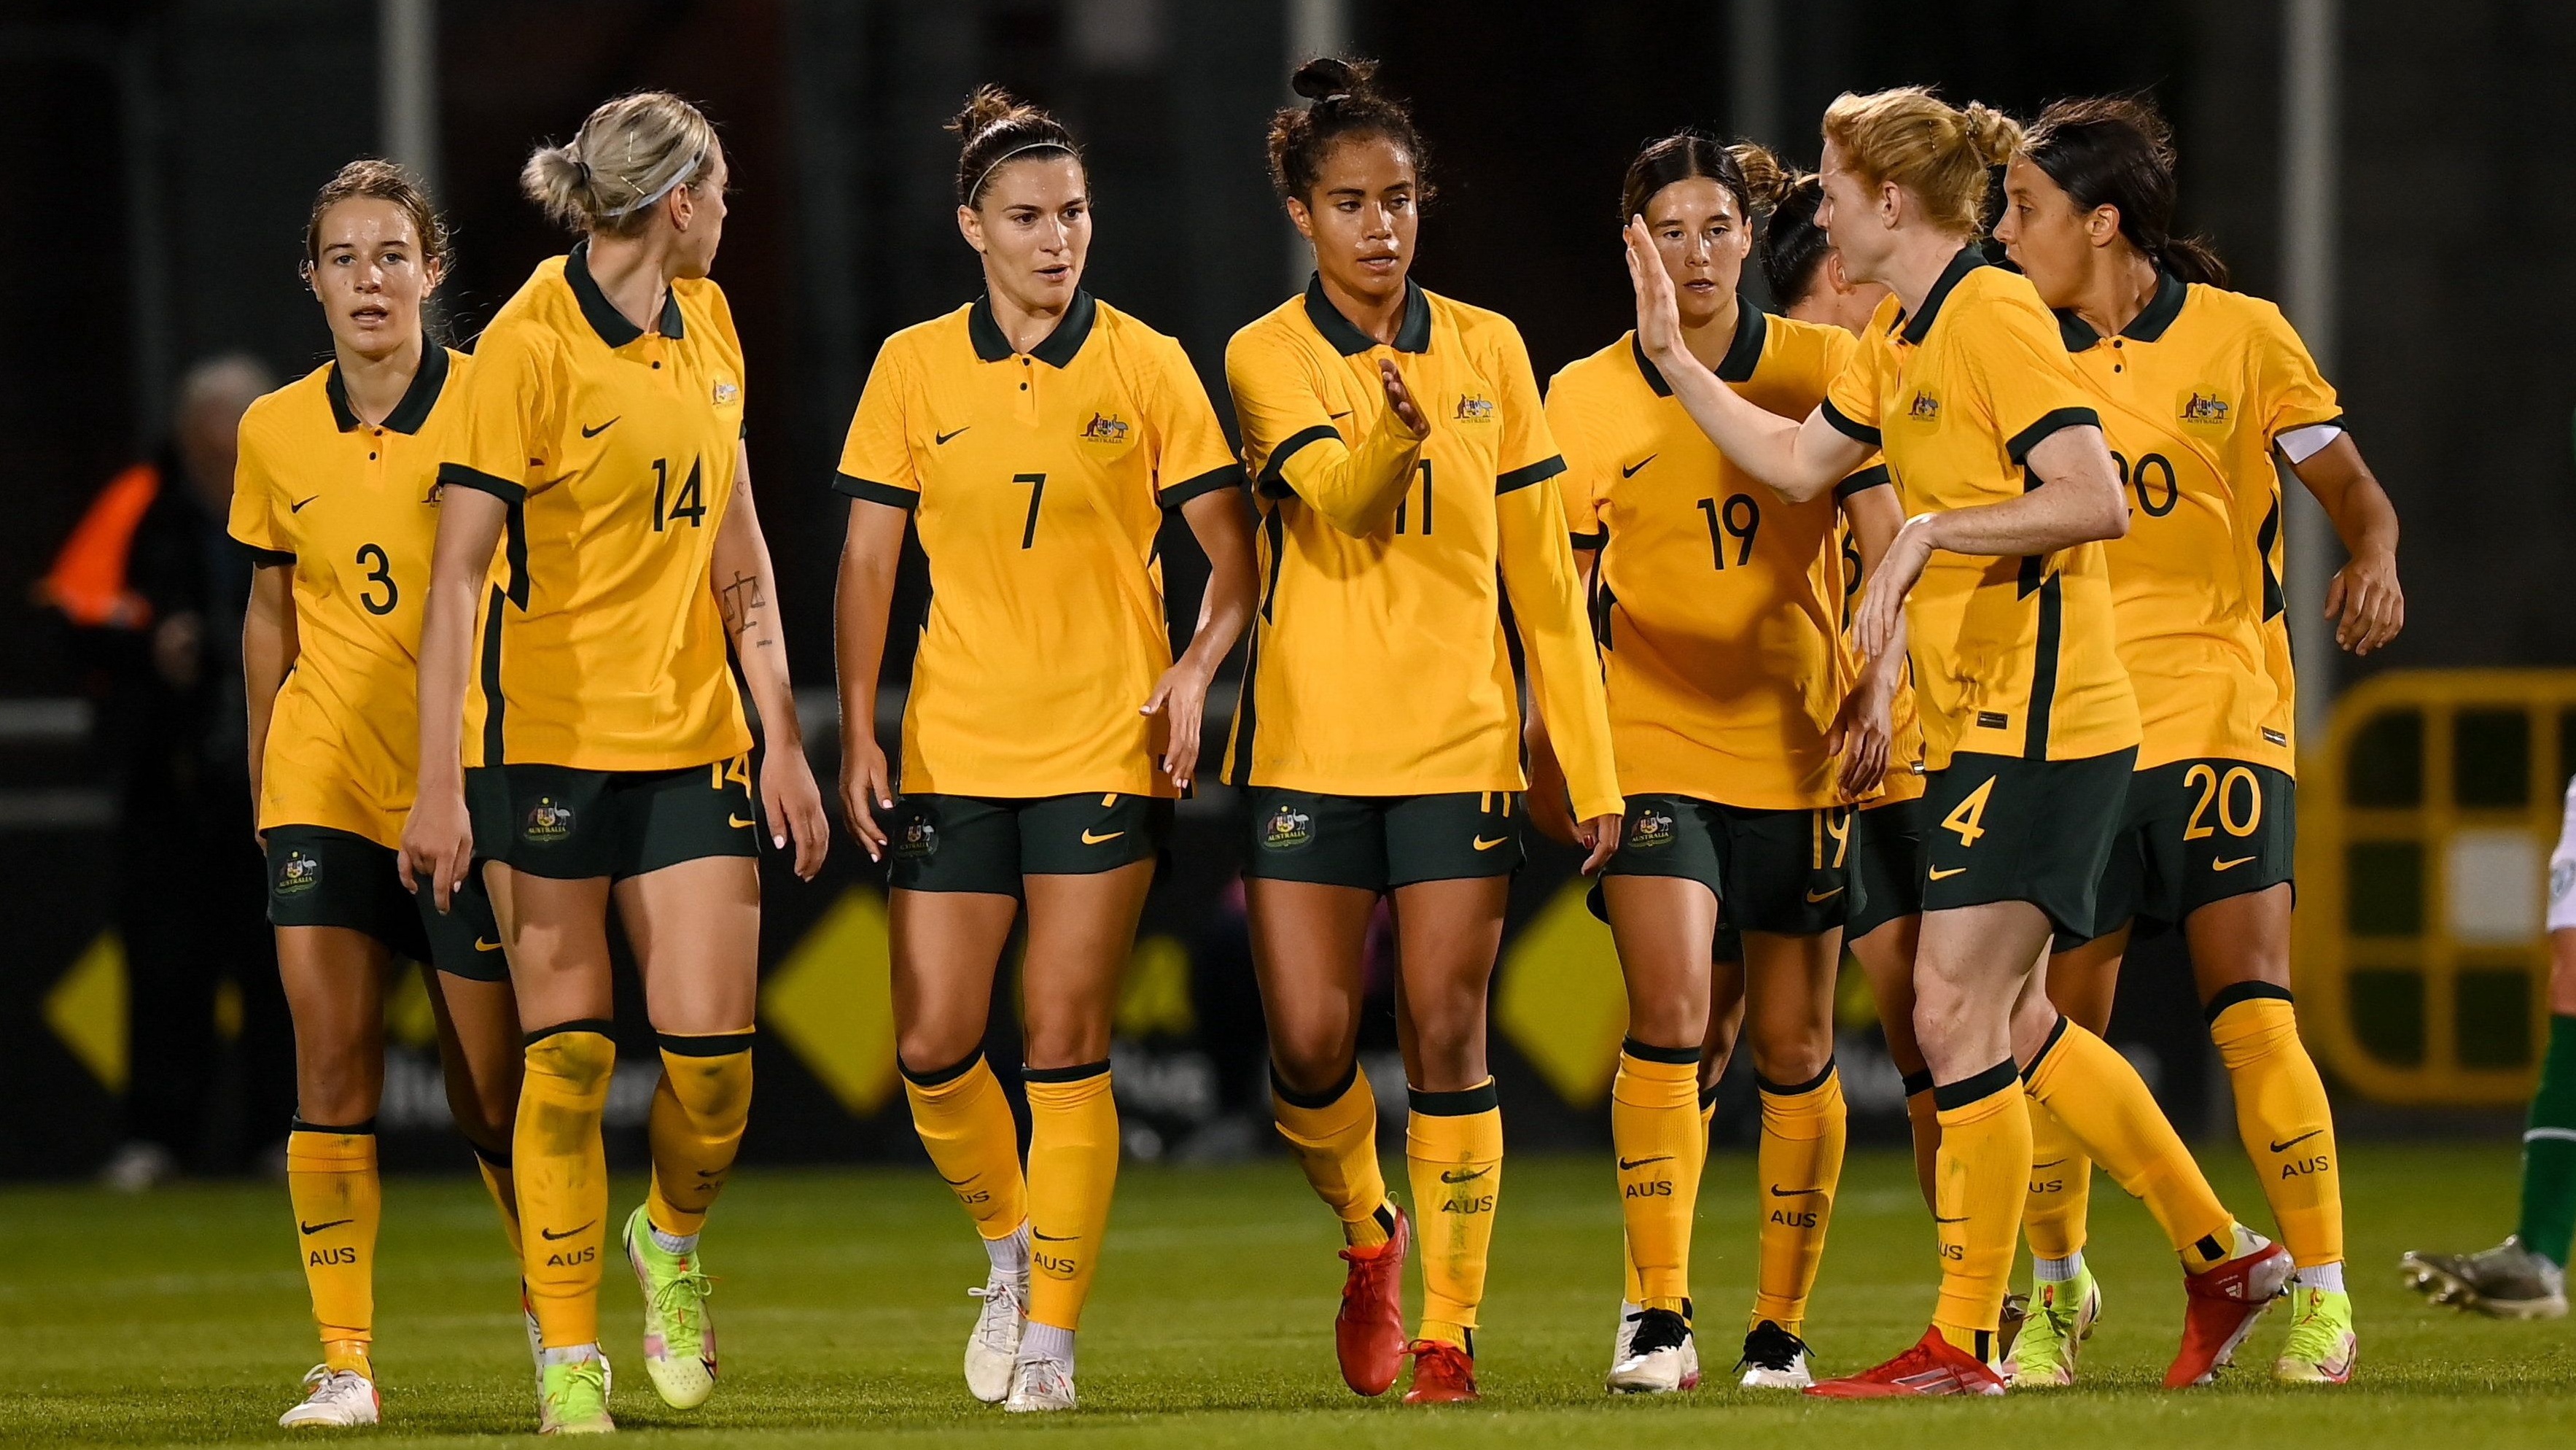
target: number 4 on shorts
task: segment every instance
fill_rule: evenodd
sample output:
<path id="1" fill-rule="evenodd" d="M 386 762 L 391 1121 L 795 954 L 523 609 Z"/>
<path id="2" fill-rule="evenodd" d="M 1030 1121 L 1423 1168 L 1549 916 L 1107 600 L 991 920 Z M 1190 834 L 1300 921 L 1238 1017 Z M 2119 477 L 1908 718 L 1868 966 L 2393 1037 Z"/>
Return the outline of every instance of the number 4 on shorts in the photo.
<path id="1" fill-rule="evenodd" d="M 1985 833 L 1981 820 L 1996 779 L 1990 776 L 1962 801 L 1941 823 L 1942 828 L 1957 833 L 1964 847 L 1973 847 L 1975 841 Z"/>

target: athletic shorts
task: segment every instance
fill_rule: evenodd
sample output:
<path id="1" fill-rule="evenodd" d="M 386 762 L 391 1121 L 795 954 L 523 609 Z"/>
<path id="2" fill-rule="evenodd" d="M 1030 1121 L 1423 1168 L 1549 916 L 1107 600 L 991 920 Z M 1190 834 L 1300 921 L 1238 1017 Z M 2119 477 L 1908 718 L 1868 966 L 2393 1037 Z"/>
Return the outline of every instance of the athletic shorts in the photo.
<path id="1" fill-rule="evenodd" d="M 1359 797 L 1256 786 L 1247 789 L 1250 834 L 1245 871 L 1249 877 L 1352 887 L 1381 892 L 1426 881 L 1508 876 L 1522 864 L 1518 792 L 1466 792 L 1411 796 Z"/>
<path id="2" fill-rule="evenodd" d="M 1922 905 L 1926 912 L 2006 901 L 2025 901 L 2043 910 L 2058 933 L 2080 936 L 2093 934 L 2101 878 L 2119 832 L 2136 752 L 2134 748 L 2066 762 L 1972 753 L 1955 754 L 1948 768 L 1932 773 L 1923 803 L 1921 863 Z"/>
<path id="3" fill-rule="evenodd" d="M 990 798 L 937 794 L 903 795 L 885 822 L 889 846 L 889 885 L 898 890 L 1019 895 L 1024 875 L 1091 875 L 1159 857 L 1170 833 L 1174 805 L 1169 800 L 1139 795 L 1091 792 L 1032 798 Z"/>
<path id="4" fill-rule="evenodd" d="M 2576 779 L 2571 779 L 2565 798 L 2562 831 L 2551 858 L 2546 926 L 2549 931 L 2576 929 Z"/>
<path id="5" fill-rule="evenodd" d="M 416 896 L 402 891 L 395 851 L 365 837 L 335 828 L 285 824 L 265 831 L 269 920 L 277 927 L 315 926 L 348 928 L 369 935 L 400 956 L 473 981 L 508 981 L 508 968 L 490 902 L 478 875 L 471 873 L 451 898 L 451 912 L 438 912 L 429 883 L 423 882 Z"/>
<path id="6" fill-rule="evenodd" d="M 629 878 L 698 858 L 758 856 L 759 815 L 753 803 L 748 755 L 701 765 L 661 771 L 607 772 L 540 764 L 510 764 L 466 770 L 466 791 L 477 857 L 548 879 Z"/>
<path id="7" fill-rule="evenodd" d="M 2131 775 L 2119 829 L 2098 890 L 2094 937 L 2134 921 L 2143 932 L 2171 929 L 2208 904 L 2295 880 L 2295 780 L 2276 768 L 2223 759 L 2176 761 Z M 2060 934 L 2055 950 L 2068 950 L 2088 939 Z"/>
<path id="8" fill-rule="evenodd" d="M 1841 927 L 1856 887 L 1852 870 L 1852 812 L 1848 807 L 1772 810 L 1737 807 L 1686 796 L 1665 794 L 1630 796 L 1621 845 L 1603 870 L 1602 875 L 1676 877 L 1699 881 L 1721 902 L 1721 918 L 1738 930 L 1805 936 Z M 1591 894 L 1594 913 L 1608 919 L 1597 883 Z"/>
<path id="9" fill-rule="evenodd" d="M 1919 859 L 1925 820 L 1924 798 L 1920 796 L 1859 810 L 1852 826 L 1852 902 L 1844 924 L 1845 941 L 1857 941 L 1898 917 L 1920 914 L 1923 902 L 1923 883 Z"/>

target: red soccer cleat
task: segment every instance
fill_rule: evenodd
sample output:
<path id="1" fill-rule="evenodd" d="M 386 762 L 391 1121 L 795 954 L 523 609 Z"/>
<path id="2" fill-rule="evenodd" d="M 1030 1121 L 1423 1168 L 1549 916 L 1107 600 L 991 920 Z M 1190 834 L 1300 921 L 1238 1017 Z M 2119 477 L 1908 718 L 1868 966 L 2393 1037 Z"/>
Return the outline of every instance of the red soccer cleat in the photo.
<path id="1" fill-rule="evenodd" d="M 1374 1397 L 1385 1393 L 1399 1376 L 1406 1348 L 1402 1316 L 1403 1271 L 1409 1243 L 1409 1218 L 1396 1207 L 1392 1232 L 1384 1245 L 1368 1252 L 1345 1248 L 1340 1256 L 1350 1264 L 1335 1325 L 1336 1353 L 1346 1384 L 1360 1395 Z"/>
<path id="2" fill-rule="evenodd" d="M 1414 1379 L 1402 1402 L 1408 1405 L 1474 1403 L 1480 1398 L 1475 1380 L 1473 1360 L 1465 1350 L 1442 1341 L 1420 1340 L 1407 1345 L 1405 1352 L 1415 1357 Z"/>
<path id="3" fill-rule="evenodd" d="M 1991 1367 L 1951 1345 L 1935 1327 L 1911 1348 L 1886 1363 L 1852 1376 L 1820 1382 L 1805 1389 L 1805 1395 L 1829 1398 L 1863 1398 L 1954 1395 L 2004 1395 L 2007 1384 Z"/>
<path id="4" fill-rule="evenodd" d="M 2208 1384 L 2230 1360 L 2295 1271 L 2291 1254 L 2283 1247 L 2254 1235 L 2256 1247 L 2200 1273 L 2186 1276 L 2187 1310 L 2181 1346 L 2163 1381 L 2168 1389 Z"/>

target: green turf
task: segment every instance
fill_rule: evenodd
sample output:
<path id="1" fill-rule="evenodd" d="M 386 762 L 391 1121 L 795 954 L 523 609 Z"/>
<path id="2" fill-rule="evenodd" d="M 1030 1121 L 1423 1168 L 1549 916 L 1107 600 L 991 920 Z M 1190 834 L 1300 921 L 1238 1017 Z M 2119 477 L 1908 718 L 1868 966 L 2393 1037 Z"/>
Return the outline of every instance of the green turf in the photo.
<path id="1" fill-rule="evenodd" d="M 636 1361 L 638 1295 L 622 1264 L 612 1264 L 604 1308 L 622 1426 L 710 1442 L 983 1444 L 1034 1433 L 1059 1444 L 1177 1446 L 1790 1445 L 1965 1446 L 2007 1433 L 2019 1444 L 2323 1450 L 2412 1442 L 2481 1446 L 2576 1444 L 2576 1324 L 2496 1324 L 2426 1307 L 2399 1288 L 2392 1264 L 2404 1247 L 2479 1247 L 2501 1236 L 2515 1191 L 2510 1147 L 2355 1147 L 2346 1165 L 2363 1355 L 2359 1380 L 2345 1391 L 2279 1391 L 2241 1368 L 2219 1389 L 2170 1395 L 2154 1388 L 2180 1318 L 2176 1272 L 2143 1211 L 2102 1182 L 2091 1253 L 2110 1300 L 2079 1390 L 1980 1403 L 1824 1404 L 1713 1387 L 1689 1396 L 1610 1402 L 1599 1389 L 1618 1286 L 1619 1223 L 1607 1157 L 1510 1162 L 1481 1341 L 1484 1406 L 1431 1412 L 1357 1401 L 1340 1386 L 1330 1352 L 1338 1237 L 1291 1167 L 1278 1161 L 1225 1170 L 1128 1169 L 1082 1347 L 1081 1413 L 1021 1421 L 970 1401 L 957 1368 L 983 1260 L 965 1223 L 927 1172 L 757 1173 L 734 1182 L 707 1238 L 727 1375 L 713 1403 L 694 1417 L 661 1408 Z M 0 1192 L 7 1269 L 0 1272 L 0 1443 L 151 1444 L 270 1438 L 315 1350 L 282 1191 L 231 1184 L 125 1199 L 78 1188 Z M 480 1188 L 463 1178 L 390 1183 L 381 1255 L 378 1351 L 388 1425 L 367 1438 L 458 1439 L 534 1428 L 512 1273 Z M 1870 1152 L 1849 1166 L 1811 1332 L 1827 1369 L 1850 1369 L 1892 1354 L 1919 1333 L 1931 1303 L 1929 1227 L 1904 1158 Z M 1751 1289 L 1751 1164 L 1729 1157 L 1711 1165 L 1695 1277 L 1714 1385 Z M 2208 1152 L 2224 1194 L 2260 1220 L 2259 1194 L 2233 1148 Z M 2247 1346 L 2246 1369 L 2265 1365 L 2286 1327 L 2277 1314 Z"/>

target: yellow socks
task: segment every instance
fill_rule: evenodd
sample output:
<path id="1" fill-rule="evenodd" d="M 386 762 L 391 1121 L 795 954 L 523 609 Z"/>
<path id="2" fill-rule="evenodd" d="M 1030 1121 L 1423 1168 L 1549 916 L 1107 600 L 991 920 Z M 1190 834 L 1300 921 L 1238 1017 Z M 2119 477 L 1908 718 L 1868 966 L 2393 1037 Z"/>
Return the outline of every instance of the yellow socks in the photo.
<path id="1" fill-rule="evenodd" d="M 1355 1061 L 1341 1084 L 1323 1094 L 1297 1094 L 1272 1074 L 1274 1115 L 1279 1133 L 1291 1145 L 1311 1186 L 1341 1221 L 1347 1242 L 1355 1249 L 1374 1249 L 1386 1243 L 1394 1221 L 1377 1152 L 1375 1134 L 1377 1107 L 1372 1089 Z"/>
<path id="2" fill-rule="evenodd" d="M 1813 1080 L 1789 1087 L 1756 1079 L 1761 1102 L 1757 1167 L 1765 1192 L 1759 1236 L 1759 1265 L 1753 1321 L 1771 1320 L 1793 1334 L 1799 1331 L 1825 1240 L 1844 1159 L 1847 1107 L 1832 1061 Z"/>
<path id="3" fill-rule="evenodd" d="M 2232 1085 L 2241 1140 L 2260 1177 L 2284 1243 L 2302 1270 L 2341 1262 L 2344 1252 L 2339 1169 L 2330 1109 L 2321 1078 L 2300 1037 L 2290 994 L 2267 983 L 2244 983 L 2221 991 L 2209 1005 L 2210 1032 Z"/>
<path id="4" fill-rule="evenodd" d="M 482 1179 L 499 1213 L 514 1262 L 522 1256 L 523 1249 L 515 1182 L 510 1157 L 506 1150 L 497 1152 L 469 1142 L 469 1146 L 475 1154 Z"/>
<path id="5" fill-rule="evenodd" d="M 648 1222 L 658 1232 L 676 1239 L 694 1239 L 729 1175 L 745 1125 L 752 1091 L 752 1028 L 734 1032 L 703 1035 L 659 1034 L 663 1070 L 650 1111 L 648 1137 L 653 1168 L 647 1202 Z"/>
<path id="6" fill-rule="evenodd" d="M 1688 1260 L 1698 1184 L 1705 1156 L 1706 1132 L 1697 1110 L 1699 1047 L 1666 1048 L 1631 1040 L 1624 1042 L 1612 1088 L 1611 1118 L 1630 1273 L 1628 1303 L 1681 1313 L 1688 1297 Z"/>
<path id="7" fill-rule="evenodd" d="M 292 1124 L 287 1153 L 287 1183 L 314 1314 L 328 1368 L 371 1375 L 368 1357 L 372 1334 L 372 1269 L 381 1215 L 381 1188 L 373 1121 L 349 1127 L 315 1126 L 298 1119 Z"/>
<path id="8" fill-rule="evenodd" d="M 523 1226 L 537 1231 L 524 1241 L 522 1264 L 532 1310 L 539 1321 L 543 1345 L 550 1349 L 592 1345 L 598 1341 L 597 1297 L 609 1194 L 600 1126 L 615 1065 L 615 1049 L 607 1021 L 577 1020 L 531 1034 L 525 1048 L 525 1071 L 514 1132 L 513 1161 Z"/>
<path id="9" fill-rule="evenodd" d="M 2028 1107 L 2010 1059 L 1963 1081 L 1935 1087 L 1940 1132 L 1934 1217 L 1943 1266 L 1933 1326 L 1955 1347 L 1989 1361 L 2020 1233 L 2032 1139 Z"/>
<path id="10" fill-rule="evenodd" d="M 2127 1191 L 2145 1202 L 2190 1272 L 2202 1272 L 2232 1253 L 2234 1223 L 2134 1068 L 2113 1048 L 2086 1029 L 2062 1017 L 2025 1074 L 2028 1095 L 2050 1110 L 2071 1137 Z"/>
<path id="11" fill-rule="evenodd" d="M 1455 1344 L 1473 1354 L 1472 1335 L 1483 1291 L 1504 1146 L 1495 1083 L 1489 1078 L 1475 1087 L 1450 1093 L 1411 1090 L 1407 1148 L 1409 1175 L 1419 1221 L 1417 1225 L 1425 1292 L 1419 1339 Z"/>
<path id="12" fill-rule="evenodd" d="M 1718 1090 L 1713 1084 L 1699 1088 L 1697 1096 L 1698 1127 L 1691 1144 L 1691 1174 L 1694 1188 L 1686 1221 L 1695 1222 L 1696 1185 L 1704 1175 L 1709 1133 L 1713 1119 Z M 1623 1233 L 1623 1305 L 1627 1308 L 1641 1307 L 1644 1290 L 1633 1250 Z M 1690 1317 L 1689 1301 L 1686 1296 L 1680 1308 L 1686 1319 Z"/>
<path id="13" fill-rule="evenodd" d="M 1000 1084 L 980 1049 L 959 1063 L 923 1075 L 900 1070 L 916 1130 L 938 1171 L 987 1243 L 1012 1237 L 1028 1219 L 1027 1196 L 1019 1149 L 1017 1123 Z"/>
<path id="14" fill-rule="evenodd" d="M 1110 1063 L 1104 1061 L 1064 1068 L 1023 1070 L 1031 1120 L 1027 1188 L 1033 1272 L 1029 1316 L 1032 1335 L 1042 1326 L 1060 1333 L 1042 1337 L 1036 1351 L 1072 1364 L 1071 1341 L 1091 1286 L 1115 1185 L 1120 1149 L 1120 1128 L 1111 1089 Z"/>
<path id="15" fill-rule="evenodd" d="M 2086 1244 L 2092 1162 L 2074 1136 L 2048 1107 L 2034 1100 L 2030 1112 L 2033 1134 L 2033 1154 L 2025 1213 L 2025 1235 L 2035 1259 L 2064 1261 L 2078 1256 Z"/>
<path id="16" fill-rule="evenodd" d="M 1919 1185 L 1927 1207 L 1935 1205 L 1936 1170 L 1940 1131 L 1932 1074 L 1928 1070 L 1904 1076 L 1902 1080 L 1912 1148 Z"/>

